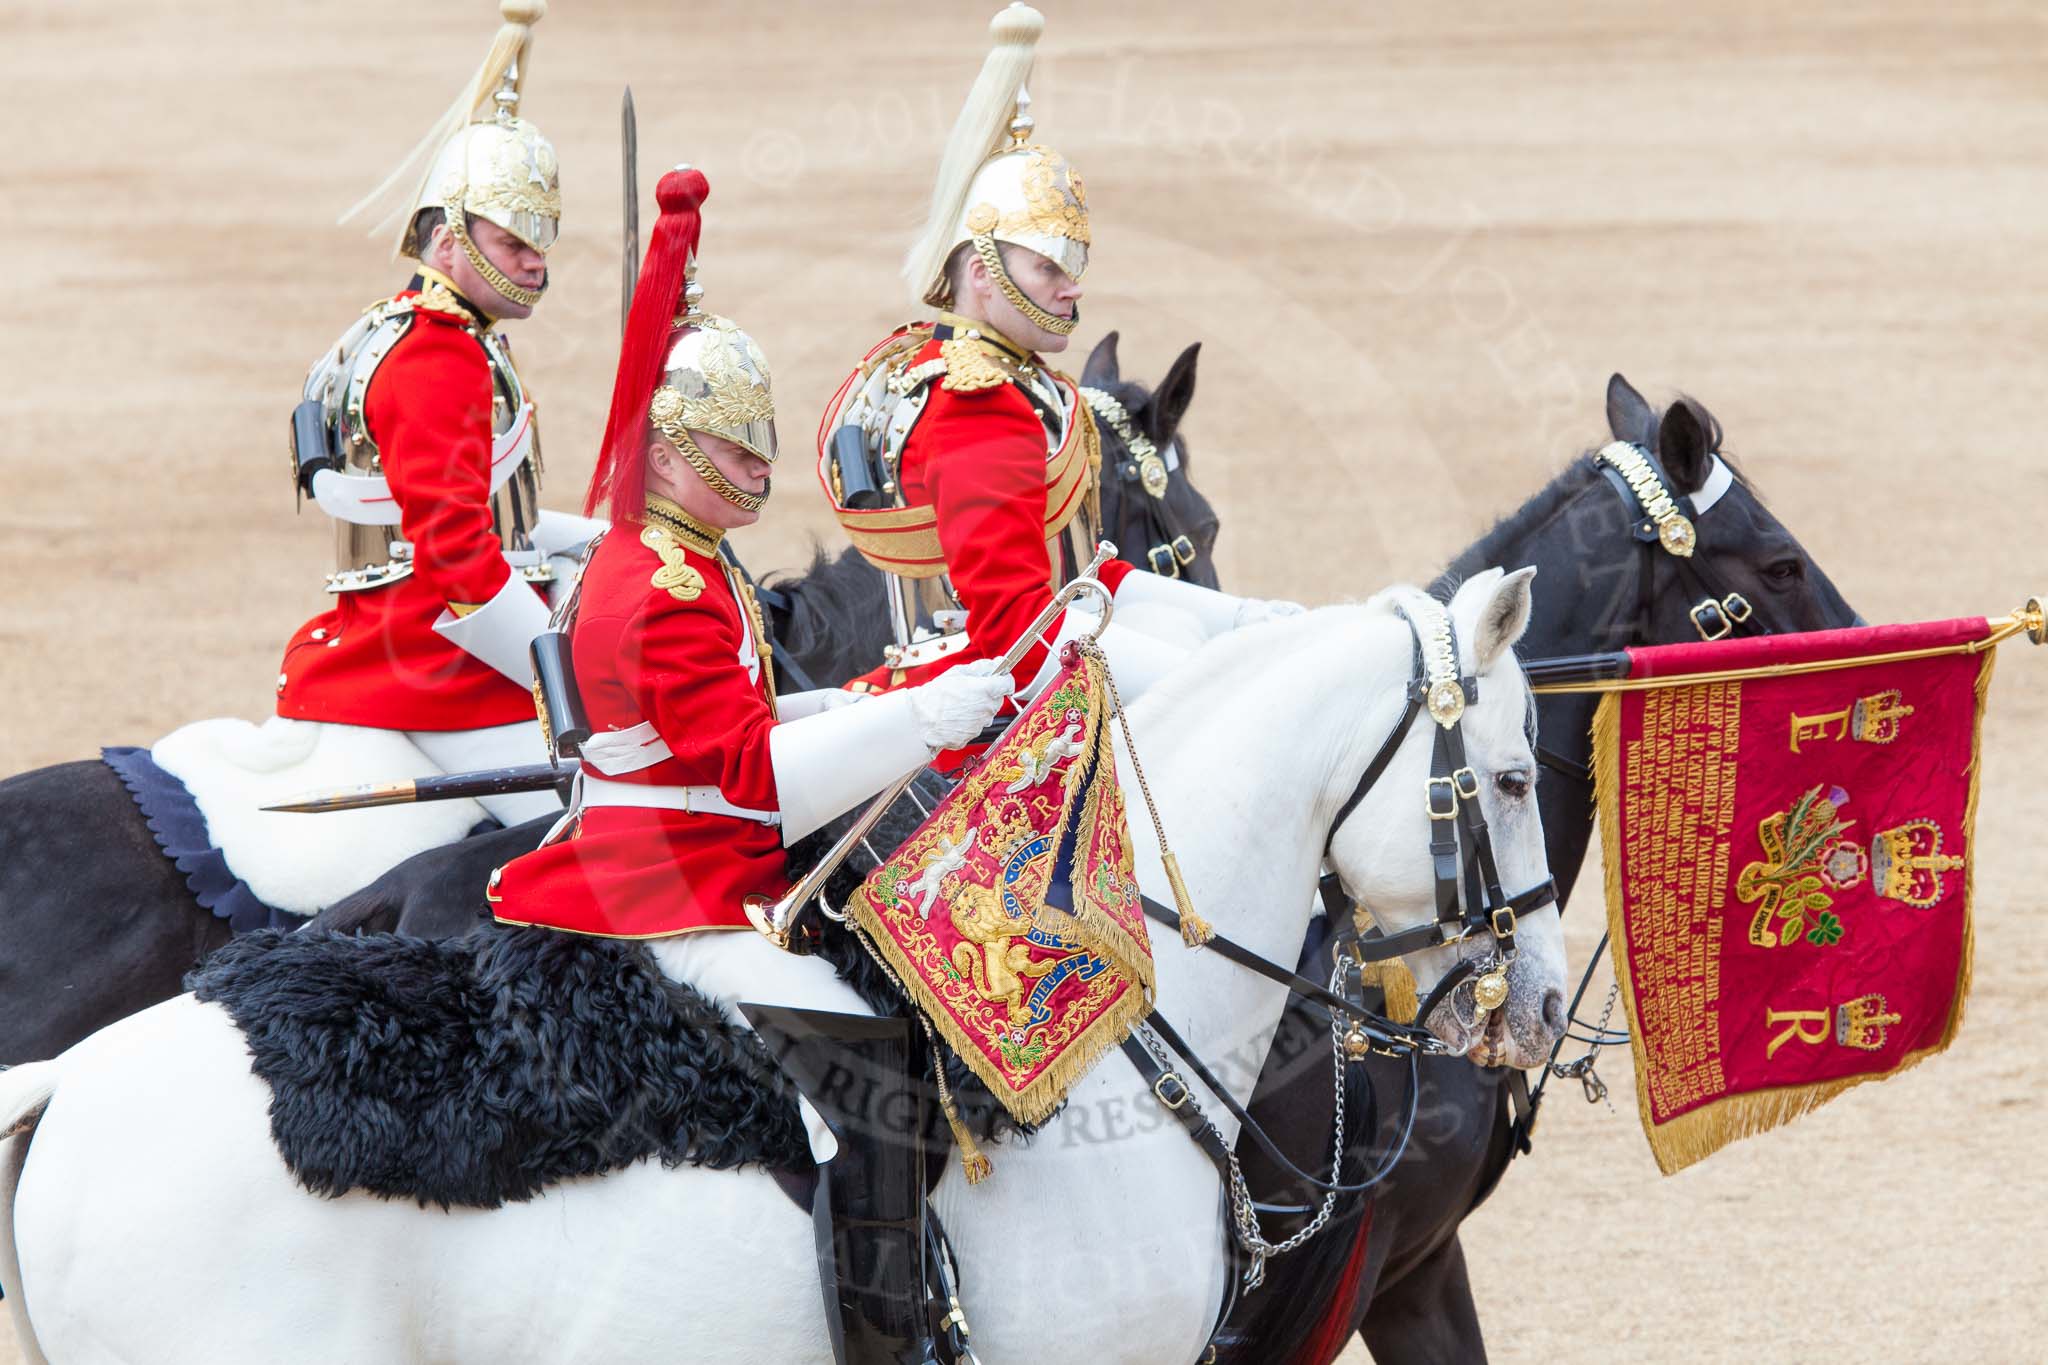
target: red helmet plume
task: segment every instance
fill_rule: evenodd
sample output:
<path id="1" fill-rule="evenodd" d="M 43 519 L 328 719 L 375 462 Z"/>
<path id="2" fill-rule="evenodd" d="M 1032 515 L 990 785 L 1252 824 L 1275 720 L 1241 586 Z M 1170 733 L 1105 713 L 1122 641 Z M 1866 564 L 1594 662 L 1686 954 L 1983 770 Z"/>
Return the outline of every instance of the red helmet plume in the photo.
<path id="1" fill-rule="evenodd" d="M 655 193 L 661 211 L 653 231 L 628 316 L 603 443 L 585 503 L 585 514 L 592 515 L 608 501 L 613 522 L 639 520 L 645 497 L 646 435 L 650 400 L 661 378 L 691 262 L 695 256 L 701 232 L 701 204 L 708 195 L 707 179 L 695 168 L 679 167 L 662 176 Z"/>

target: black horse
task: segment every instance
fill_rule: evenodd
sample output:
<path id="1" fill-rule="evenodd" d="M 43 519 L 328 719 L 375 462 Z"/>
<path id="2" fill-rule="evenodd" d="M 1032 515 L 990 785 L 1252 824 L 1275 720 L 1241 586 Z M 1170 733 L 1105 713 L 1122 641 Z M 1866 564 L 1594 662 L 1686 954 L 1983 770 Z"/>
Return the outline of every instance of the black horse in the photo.
<path id="1" fill-rule="evenodd" d="M 1244 1298 L 1218 1345 L 1223 1361 L 1326 1365 L 1357 1330 L 1380 1361 L 1483 1361 L 1484 1345 L 1457 1235 L 1460 1222 L 1493 1190 L 1513 1151 L 1508 1073 L 1439 1058 L 1422 1064 L 1416 1124 L 1405 1155 L 1372 1199 L 1342 1202 L 1320 1239 L 1270 1264 L 1265 1287 Z M 1632 538 L 1633 514 L 1588 457 L 1575 463 L 1455 560 L 1432 588 L 1444 597 L 1466 576 L 1492 565 L 1539 564 L 1537 607 L 1520 651 L 1535 658 L 1697 638 L 1689 611 L 1705 593 L 1699 576 L 1711 578 L 1716 598 L 1738 591 L 1757 609 L 1752 627 L 1784 632 L 1855 624 L 1856 617 L 1808 555 L 1740 478 L 1701 521 L 1695 572 Z M 485 909 L 479 889 L 494 866 L 529 849 L 543 831 L 538 824 L 422 854 L 321 916 L 326 927 L 446 935 L 472 928 Z M 1305 1171 L 1323 1167 L 1333 1112 L 1327 1025 L 1293 1009 L 1271 1051 L 1251 1110 Z M 1541 698 L 1541 751 L 1549 771 L 1539 785 L 1548 856 L 1562 896 L 1569 893 L 1591 835 L 1589 707 L 1584 698 Z M 1618 374 L 1609 382 L 1608 421 L 1615 435 L 1656 452 L 1680 491 L 1698 491 L 1721 444 L 1718 424 L 1699 404 L 1683 399 L 1659 416 Z M 1348 1093 L 1377 1097 L 1377 1112 L 1351 1134 L 1342 1178 L 1356 1182 L 1398 1138 L 1407 1064 L 1375 1057 L 1355 1065 Z M 1310 1193 L 1292 1189 L 1252 1142 L 1238 1152 L 1255 1192 L 1281 1205 L 1314 1206 Z M 1317 980 L 1328 975 L 1328 941 L 1316 938 L 1304 950 L 1300 971 Z"/>
<path id="2" fill-rule="evenodd" d="M 1328 1365 L 1355 1329 L 1380 1362 L 1482 1362 L 1487 1356 L 1457 1230 L 1501 1179 L 1518 1143 L 1509 1072 L 1442 1058 L 1422 1060 L 1416 1124 L 1407 1152 L 1371 1198 L 1344 1200 L 1317 1241 L 1269 1265 L 1265 1286 L 1246 1297 L 1218 1356 L 1222 1361 Z M 1431 589 L 1445 598 L 1461 579 L 1488 566 L 1538 564 L 1533 615 L 1518 652 L 1533 658 L 1699 639 L 1690 611 L 1705 597 L 1740 593 L 1756 610 L 1744 630 L 1782 632 L 1843 627 L 1861 622 L 1808 554 L 1740 476 L 1697 525 L 1700 541 L 1689 567 L 1630 534 L 1637 516 L 1588 456 L 1577 461 L 1453 561 Z M 1563 905 L 1583 862 L 1593 823 L 1590 728 L 1593 697 L 1551 694 L 1538 699 L 1541 809 L 1549 864 Z M 1327 1026 L 1291 1009 L 1250 1111 L 1303 1171 L 1326 1166 L 1333 1099 L 1328 1067 L 1299 1060 L 1328 1055 Z M 1706 482 L 1722 440 L 1720 426 L 1701 405 L 1683 398 L 1659 414 L 1618 374 L 1607 387 L 1607 418 L 1614 437 L 1652 450 L 1681 492 L 1694 493 Z M 1352 1141 L 1344 1179 L 1355 1182 L 1370 1170 L 1370 1157 L 1394 1142 L 1408 1078 L 1407 1063 L 1374 1057 L 1357 1066 L 1369 1076 L 1379 1112 Z M 1289 1184 L 1251 1143 L 1239 1151 L 1253 1188 L 1287 1206 L 1314 1206 L 1309 1192 Z M 1306 947 L 1300 970 L 1313 979 L 1326 978 L 1331 960 L 1326 940 Z M 1273 1241 L 1294 1226 L 1278 1219 Z"/>
<path id="3" fill-rule="evenodd" d="M 0 780 L 0 1065 L 50 1057 L 103 1026 L 178 993 L 186 973 L 231 936 L 229 925 L 197 904 L 184 873 L 166 857 L 123 783 L 105 763 L 91 760 L 54 765 Z M 1107 534 L 1138 564 L 1163 527 L 1189 538 L 1197 555 L 1182 571 L 1190 580 L 1215 585 L 1212 553 L 1219 519 L 1189 478 L 1181 421 L 1194 395 L 1198 344 L 1184 349 L 1155 391 L 1121 378 L 1114 331 L 1091 351 L 1081 381 L 1120 402 L 1134 434 L 1160 451 L 1175 447 L 1181 460 L 1160 498 L 1146 493 L 1133 454 L 1111 421 L 1097 419 L 1103 440 L 1102 514 Z M 877 663 L 886 620 L 882 576 L 850 549 L 833 559 L 820 550 L 807 572 L 768 579 L 762 597 L 776 645 L 777 683 L 785 692 L 838 684 Z"/>

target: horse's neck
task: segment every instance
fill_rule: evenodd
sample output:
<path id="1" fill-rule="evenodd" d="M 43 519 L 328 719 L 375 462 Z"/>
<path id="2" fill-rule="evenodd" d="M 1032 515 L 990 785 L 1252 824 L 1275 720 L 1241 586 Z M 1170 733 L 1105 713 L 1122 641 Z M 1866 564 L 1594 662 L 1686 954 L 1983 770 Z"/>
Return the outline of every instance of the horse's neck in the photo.
<path id="1" fill-rule="evenodd" d="M 1315 889 L 1330 819 L 1398 710 L 1409 660 L 1406 629 L 1390 616 L 1369 622 L 1370 607 L 1335 607 L 1215 640 L 1132 708 L 1131 719 L 1146 778 L 1199 914 L 1229 938 L 1287 967 L 1293 965 L 1316 905 Z M 1210 953 L 1186 951 L 1171 935 L 1154 936 L 1159 1006 L 1199 1051 L 1219 1047 L 1230 1057 L 1269 1033 L 1285 1003 L 1285 990 Z M 1134 840 L 1148 854 L 1156 843 L 1138 785 L 1127 766 L 1123 774 Z M 1261 1054 L 1226 1069 L 1248 1094 Z M 1166 884 L 1146 871 L 1139 868 L 1145 884 L 1164 900 Z"/>
<path id="2" fill-rule="evenodd" d="M 1605 478 L 1575 466 L 1454 561 L 1452 573 L 1466 575 L 1489 565 L 1537 564 L 1534 611 L 1516 653 L 1526 659 L 1582 654 L 1644 643 L 1638 636 L 1647 624 L 1640 619 L 1650 558 L 1630 532 L 1627 512 Z M 1568 897 L 1591 839 L 1593 808 L 1586 786 L 1559 773 L 1544 771 L 1539 786 L 1547 851 L 1561 901 Z M 1539 745 L 1574 764 L 1590 765 L 1593 697 L 1559 695 L 1538 698 Z"/>

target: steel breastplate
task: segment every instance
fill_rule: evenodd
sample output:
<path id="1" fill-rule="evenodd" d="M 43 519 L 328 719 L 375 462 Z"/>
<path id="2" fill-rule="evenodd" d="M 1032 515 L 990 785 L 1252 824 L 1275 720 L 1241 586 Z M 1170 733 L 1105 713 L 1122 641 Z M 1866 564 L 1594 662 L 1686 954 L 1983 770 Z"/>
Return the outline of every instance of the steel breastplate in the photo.
<path id="1" fill-rule="evenodd" d="M 884 649 L 885 661 L 891 668 L 911 668 L 946 657 L 967 645 L 967 614 L 949 573 L 917 578 L 885 569 L 893 643 Z M 1099 528 L 1092 495 L 1072 518 L 1046 540 L 1049 587 L 1055 594 L 1092 555 Z M 1049 461 L 1064 449 L 1078 417 L 1072 395 L 1041 369 L 1028 380 L 1017 381 L 1045 427 Z M 909 419 L 893 432 L 894 439 L 884 448 L 897 506 L 906 505 L 897 472 L 903 447 L 922 409 L 933 378 L 927 377 L 908 396 L 917 404 Z M 1091 471 L 1086 477 L 1096 479 L 1100 473 Z"/>
<path id="2" fill-rule="evenodd" d="M 378 449 L 364 415 L 365 396 L 377 370 L 415 323 L 411 299 L 396 299 L 373 306 L 309 370 L 303 397 L 319 400 L 331 450 L 339 452 L 341 468 L 316 475 L 313 498 L 336 523 L 336 570 L 327 577 L 327 591 L 334 593 L 366 590 L 398 581 L 413 572 L 412 547 L 399 533 L 400 511 L 385 478 Z M 510 565 L 531 583 L 550 582 L 554 574 L 530 538 L 538 515 L 542 460 L 534 412 L 504 338 L 495 331 L 470 331 L 487 357 L 493 387 L 490 501 L 493 529 Z"/>

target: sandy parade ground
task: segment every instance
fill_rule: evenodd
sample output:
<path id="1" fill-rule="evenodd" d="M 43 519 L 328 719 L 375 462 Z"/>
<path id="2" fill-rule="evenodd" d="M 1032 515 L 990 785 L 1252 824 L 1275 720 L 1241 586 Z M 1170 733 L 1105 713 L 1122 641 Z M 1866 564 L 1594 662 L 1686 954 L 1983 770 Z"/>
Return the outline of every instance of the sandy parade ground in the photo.
<path id="1" fill-rule="evenodd" d="M 1601 391 L 1617 368 L 1658 400 L 1682 388 L 1711 406 L 1773 507 L 1872 621 L 2005 612 L 2048 585 L 2038 526 L 2048 493 L 2038 405 L 2048 334 L 2048 19 L 2023 3 L 1641 4 L 1049 4 L 1037 126 L 1085 171 L 1097 240 L 1077 350 L 1120 328 L 1126 374 L 1155 378 L 1186 342 L 1203 342 L 1200 394 L 1187 422 L 1197 480 L 1224 515 L 1218 562 L 1226 588 L 1322 603 L 1419 578 L 1603 435 Z M 0 233 L 8 281 L 0 331 L 0 535 L 10 588 L 0 622 L 0 773 L 92 755 L 102 743 L 146 743 L 201 715 L 266 715 L 284 639 L 320 606 L 332 535 L 324 516 L 293 513 L 284 434 L 306 362 L 366 303 L 404 282 L 384 247 L 332 222 L 413 141 L 481 54 L 496 15 L 474 0 L 263 5 L 102 3 L 0 10 L 0 113 L 11 133 Z M 1953 1052 L 1666 1180 L 1639 1135 L 1627 1060 L 1611 1054 L 1612 1112 L 1556 1086 L 1535 1146 L 1464 1236 L 1496 1361 L 2038 1359 L 2048 1192 L 2030 1156 L 2043 1128 L 2048 928 L 2026 854 L 2048 813 L 2035 773 L 2048 758 L 2048 658 L 2009 645 L 1992 691 L 1977 847 L 1977 985 Z M 558 3 L 540 29 L 525 109 L 561 150 L 566 215 L 548 300 L 512 334 L 544 415 L 551 506 L 578 502 L 609 396 L 619 314 L 618 91 L 630 82 L 639 101 L 642 185 L 679 159 L 709 174 L 703 274 L 709 305 L 740 318 L 773 359 L 788 452 L 768 528 L 740 542 L 752 567 L 795 564 L 835 528 L 807 473 L 814 414 L 861 349 L 908 313 L 895 274 L 953 111 L 978 61 L 989 5 Z M 1566 921 L 1576 964 L 1599 935 L 1597 904 L 1583 891 Z"/>

